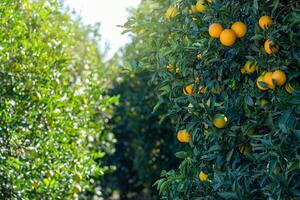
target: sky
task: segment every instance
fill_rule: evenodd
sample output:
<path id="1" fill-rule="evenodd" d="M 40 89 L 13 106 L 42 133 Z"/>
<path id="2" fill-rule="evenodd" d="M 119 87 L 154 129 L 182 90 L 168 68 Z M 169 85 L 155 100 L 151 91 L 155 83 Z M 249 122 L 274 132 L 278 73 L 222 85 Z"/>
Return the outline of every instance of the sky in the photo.
<path id="1" fill-rule="evenodd" d="M 100 21 L 101 25 L 100 32 L 102 36 L 100 43 L 103 48 L 107 42 L 110 47 L 106 58 L 110 58 L 120 47 L 129 42 L 129 38 L 128 35 L 123 35 L 120 33 L 124 30 L 116 25 L 123 25 L 127 20 L 128 16 L 127 8 L 133 8 L 137 7 L 141 0 L 67 0 L 65 1 L 70 8 L 75 10 L 82 17 L 85 24 L 94 24 Z"/>

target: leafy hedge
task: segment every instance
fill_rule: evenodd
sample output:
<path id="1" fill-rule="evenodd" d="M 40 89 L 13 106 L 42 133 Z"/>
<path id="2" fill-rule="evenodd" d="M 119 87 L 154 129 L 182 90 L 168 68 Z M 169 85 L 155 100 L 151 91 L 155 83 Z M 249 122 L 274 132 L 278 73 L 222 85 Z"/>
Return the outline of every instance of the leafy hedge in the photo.
<path id="1" fill-rule="evenodd" d="M 112 151 L 113 136 L 109 128 L 106 124 L 111 115 L 111 105 L 118 99 L 103 96 L 106 81 L 105 68 L 102 60 L 102 56 L 94 42 L 100 39 L 96 34 L 97 28 L 83 26 L 79 20 L 72 20 L 68 13 L 64 11 L 56 0 L 46 1 L 16 0 L 17 1 L 3 0 L 0 4 L 0 81 L 1 88 L 0 93 L 0 199 L 73 199 L 81 192 L 85 190 L 92 190 L 93 178 L 103 174 L 103 167 L 100 160 L 105 154 Z"/>
<path id="2" fill-rule="evenodd" d="M 268 0 L 264 1 L 250 0 L 216 0 L 208 1 L 184 0 L 144 0 L 136 13 L 125 25 L 128 31 L 134 33 L 134 38 L 144 49 L 139 56 L 139 67 L 151 71 L 152 79 L 156 82 L 160 100 L 156 107 L 160 105 L 168 105 L 168 111 L 165 117 L 174 116 L 178 119 L 176 130 L 186 130 L 191 136 L 186 150 L 176 154 L 183 160 L 178 168 L 161 174 L 162 178 L 155 183 L 163 199 L 300 199 L 300 156 L 300 125 L 299 121 L 300 107 L 299 71 L 300 67 L 300 39 L 299 35 L 300 15 L 300 1 L 291 1 Z M 212 38 L 207 31 L 212 23 L 220 23 L 225 29 L 230 29 L 232 24 L 238 21 L 243 22 L 247 28 L 246 36 L 235 40 L 232 46 L 222 45 L 219 39 Z M 266 72 L 273 72 L 277 70 L 283 71 L 287 77 L 286 85 L 272 88 L 272 78 L 256 81 L 260 76 L 264 77 Z M 270 16 L 274 23 L 268 28 L 262 29 L 259 25 L 259 19 L 264 15 Z M 248 70 L 252 64 L 256 66 L 253 72 L 247 74 L 244 67 L 248 60 Z M 272 54 L 264 45 L 267 40 L 271 41 Z M 231 39 L 236 37 L 236 33 L 229 33 Z M 220 38 L 223 44 L 229 44 L 224 41 L 224 35 Z M 275 52 L 276 45 L 280 49 Z"/>

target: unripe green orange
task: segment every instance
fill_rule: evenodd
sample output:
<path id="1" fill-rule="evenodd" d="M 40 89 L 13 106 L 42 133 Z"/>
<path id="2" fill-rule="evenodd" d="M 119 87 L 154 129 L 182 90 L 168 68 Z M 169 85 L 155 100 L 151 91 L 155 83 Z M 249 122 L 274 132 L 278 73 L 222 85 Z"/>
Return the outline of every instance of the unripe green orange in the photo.
<path id="1" fill-rule="evenodd" d="M 77 184 L 73 186 L 73 192 L 77 194 L 81 192 L 82 190 L 81 186 L 78 184 Z"/>
<path id="2" fill-rule="evenodd" d="M 216 114 L 214 117 L 213 122 L 214 126 L 218 128 L 224 128 L 226 126 L 227 122 L 228 121 L 226 116 L 223 114 Z"/>

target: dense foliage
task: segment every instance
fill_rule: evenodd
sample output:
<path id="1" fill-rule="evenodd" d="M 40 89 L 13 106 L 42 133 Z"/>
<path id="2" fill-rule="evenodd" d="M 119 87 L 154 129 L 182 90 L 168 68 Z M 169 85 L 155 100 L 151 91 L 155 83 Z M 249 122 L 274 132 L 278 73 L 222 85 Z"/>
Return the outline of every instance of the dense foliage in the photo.
<path id="1" fill-rule="evenodd" d="M 0 5 L 0 83 L 1 87 L 0 92 L 0 199 L 75 199 L 81 191 L 93 189 L 94 178 L 104 174 L 100 159 L 107 153 L 111 153 L 114 140 L 107 123 L 111 115 L 111 106 L 117 99 L 104 96 L 103 90 L 107 81 L 102 56 L 95 42 L 100 39 L 96 28 L 83 26 L 80 21 L 74 21 L 60 6 L 56 0 L 46 1 L 20 0 L 1 0 Z"/>
<path id="2" fill-rule="evenodd" d="M 110 63 L 104 63 L 102 53 L 96 45 L 101 38 L 98 34 L 98 26 L 85 26 L 78 17 L 72 15 L 56 0 L 1 0 L 0 6 L 0 199 L 76 199 L 109 198 L 116 190 L 121 199 L 134 199 L 150 197 L 154 199 L 267 199 L 285 200 L 300 199 L 300 32 L 300 1 L 291 0 L 143 0 L 138 9 L 130 11 L 132 16 L 124 26 L 132 35 L 132 41 Z"/>
<path id="3" fill-rule="evenodd" d="M 288 1 L 272 0 L 261 1 L 255 0 L 214 0 L 210 1 L 182 0 L 144 0 L 135 14 L 125 25 L 126 29 L 134 34 L 134 39 L 145 49 L 140 52 L 138 67 L 146 69 L 151 72 L 153 81 L 158 83 L 156 91 L 160 96 L 156 107 L 168 105 L 168 112 L 164 117 L 177 117 L 176 129 L 185 136 L 178 137 L 181 142 L 188 141 L 187 149 L 176 154 L 182 161 L 178 168 L 167 172 L 163 170 L 161 179 L 155 183 L 163 199 L 300 199 L 300 146 L 299 142 L 300 138 L 300 91 L 299 87 L 300 51 L 300 5 L 299 1 L 287 0 Z M 214 23 L 220 23 L 226 31 L 220 34 L 209 32 L 209 27 Z M 231 25 L 238 21 L 246 24 L 246 35 L 243 30 L 238 34 Z M 258 21 L 265 15 L 270 17 L 265 19 L 267 27 Z M 286 82 L 282 74 L 287 76 Z M 276 77 L 272 75 L 276 70 Z"/>

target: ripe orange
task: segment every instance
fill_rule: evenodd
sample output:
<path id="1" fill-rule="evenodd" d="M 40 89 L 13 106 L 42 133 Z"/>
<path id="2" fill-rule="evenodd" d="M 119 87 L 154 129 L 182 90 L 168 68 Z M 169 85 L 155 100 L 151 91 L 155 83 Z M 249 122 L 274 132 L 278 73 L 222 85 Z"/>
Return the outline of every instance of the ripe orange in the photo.
<path id="1" fill-rule="evenodd" d="M 80 181 L 82 178 L 81 174 L 78 172 L 76 172 L 73 176 L 73 180 L 76 182 L 80 182 Z"/>
<path id="2" fill-rule="evenodd" d="M 228 121 L 226 116 L 223 114 L 216 114 L 214 117 L 213 122 L 214 126 L 218 128 L 224 128 L 226 126 L 227 122 Z"/>
<path id="3" fill-rule="evenodd" d="M 231 27 L 231 29 L 235 32 L 236 36 L 236 37 L 241 38 L 245 36 L 247 32 L 247 28 L 246 24 L 245 24 L 242 22 L 235 22 Z"/>
<path id="4" fill-rule="evenodd" d="M 264 82 L 267 84 L 269 89 L 274 89 L 275 87 L 275 85 L 274 85 L 272 77 L 273 73 L 272 72 L 268 72 L 264 75 L 263 79 L 263 83 Z"/>
<path id="5" fill-rule="evenodd" d="M 198 0 L 195 6 L 196 11 L 199 12 L 203 12 L 206 8 L 205 3 L 204 5 L 204 0 Z"/>
<path id="6" fill-rule="evenodd" d="M 25 88 L 28 90 L 32 89 L 33 85 L 33 82 L 30 80 L 29 80 L 25 82 Z"/>
<path id="7" fill-rule="evenodd" d="M 271 54 L 277 52 L 279 50 L 279 46 L 277 45 L 271 47 L 270 44 L 271 46 L 271 42 L 269 39 L 265 41 L 264 47 L 265 51 L 267 54 Z"/>
<path id="8" fill-rule="evenodd" d="M 203 182 L 208 180 L 208 175 L 202 171 L 199 173 L 199 177 L 200 181 L 202 181 Z"/>
<path id="9" fill-rule="evenodd" d="M 274 71 L 272 75 L 272 79 L 275 81 L 276 85 L 281 86 L 285 84 L 287 78 L 285 73 L 284 72 L 280 70 L 275 70 L 277 71 Z"/>
<path id="10" fill-rule="evenodd" d="M 235 35 L 234 31 L 233 31 L 230 29 L 225 29 L 225 31 L 224 29 L 220 35 L 220 42 L 225 46 L 231 46 L 235 43 L 236 39 L 236 35 Z"/>
<path id="11" fill-rule="evenodd" d="M 170 19 L 175 17 L 177 13 L 177 8 L 176 7 L 170 6 L 167 10 L 165 14 L 166 18 Z"/>
<path id="12" fill-rule="evenodd" d="M 189 96 L 193 94 L 193 86 L 194 85 L 191 84 L 187 85 L 187 86 L 183 88 L 183 92 L 184 94 Z"/>
<path id="13" fill-rule="evenodd" d="M 268 16 L 262 16 L 259 20 L 259 25 L 263 30 L 267 29 L 272 26 L 272 22 L 273 23 L 271 18 Z"/>
<path id="14" fill-rule="evenodd" d="M 260 90 L 266 90 L 269 88 L 262 86 L 260 82 L 265 82 L 263 81 L 264 77 L 262 74 L 261 76 L 259 76 L 256 82 L 257 86 Z"/>
<path id="15" fill-rule="evenodd" d="M 222 25 L 218 23 L 214 23 L 210 25 L 209 30 L 209 35 L 214 38 L 219 38 L 221 33 L 222 33 L 223 29 Z"/>
<path id="16" fill-rule="evenodd" d="M 254 62 L 250 61 L 247 61 L 244 67 L 244 68 L 246 72 L 246 73 L 250 74 L 254 73 L 257 69 L 257 66 L 252 63 Z"/>
<path id="17" fill-rule="evenodd" d="M 190 135 L 185 129 L 183 130 L 178 131 L 177 136 L 178 141 L 184 143 L 189 143 L 190 139 Z"/>

